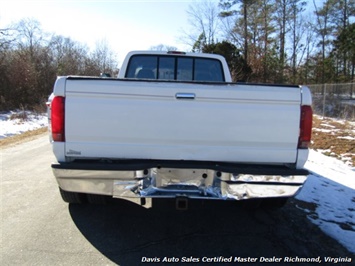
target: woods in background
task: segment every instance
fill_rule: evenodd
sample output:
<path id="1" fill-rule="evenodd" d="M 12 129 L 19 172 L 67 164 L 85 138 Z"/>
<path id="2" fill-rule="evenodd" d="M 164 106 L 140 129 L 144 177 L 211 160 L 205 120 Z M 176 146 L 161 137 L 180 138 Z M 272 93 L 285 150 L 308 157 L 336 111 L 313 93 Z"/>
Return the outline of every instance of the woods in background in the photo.
<path id="1" fill-rule="evenodd" d="M 227 59 L 234 81 L 291 84 L 316 84 L 353 82 L 355 65 L 355 0 L 313 0 L 309 1 L 297 0 L 222 0 L 218 1 L 207 0 L 194 2 L 187 11 L 191 28 L 183 33 L 182 39 L 190 46 L 192 52 L 204 52 L 221 54 Z M 19 108 L 32 109 L 38 106 L 43 106 L 52 89 L 56 77 L 60 75 L 78 75 L 97 76 L 101 73 L 117 74 L 118 63 L 114 54 L 106 40 L 98 41 L 93 51 L 86 46 L 67 37 L 43 32 L 38 21 L 31 19 L 24 19 L 19 22 L 6 28 L 0 29 L 0 111 Z M 156 50 L 177 49 L 174 47 L 162 44 L 151 48 Z"/>
<path id="2" fill-rule="evenodd" d="M 353 23 L 355 14 L 355 0 L 313 0 L 309 1 L 297 0 L 220 0 L 218 5 L 215 1 L 208 0 L 203 2 L 194 2 L 188 12 L 192 28 L 190 32 L 184 34 L 184 40 L 192 46 L 194 51 L 202 51 L 214 52 L 219 53 L 223 45 L 226 49 L 222 52 L 229 55 L 235 66 L 232 70 L 234 80 L 240 80 L 258 82 L 285 83 L 303 84 L 349 82 L 354 80 L 355 50 L 355 24 Z"/>
<path id="3" fill-rule="evenodd" d="M 76 75 L 97 76 L 101 73 L 109 73 L 113 74 L 117 69 L 117 62 L 114 54 L 105 40 L 98 41 L 94 50 L 91 53 L 88 47 L 69 38 L 57 35 L 51 35 L 43 31 L 39 22 L 33 19 L 24 19 L 19 22 L 4 29 L 0 29 L 0 110 L 8 110 L 21 108 L 28 109 L 44 108 L 46 100 L 52 91 L 53 85 L 57 76 L 64 75 Z"/>

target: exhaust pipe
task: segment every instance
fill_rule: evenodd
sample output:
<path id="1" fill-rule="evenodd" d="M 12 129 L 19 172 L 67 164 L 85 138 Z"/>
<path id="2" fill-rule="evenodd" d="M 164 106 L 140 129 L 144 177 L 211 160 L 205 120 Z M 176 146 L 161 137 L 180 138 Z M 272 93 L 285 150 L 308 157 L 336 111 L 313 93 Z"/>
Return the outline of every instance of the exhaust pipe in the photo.
<path id="1" fill-rule="evenodd" d="M 188 208 L 188 198 L 186 197 L 177 197 L 176 200 L 176 210 L 182 211 L 186 211 Z"/>

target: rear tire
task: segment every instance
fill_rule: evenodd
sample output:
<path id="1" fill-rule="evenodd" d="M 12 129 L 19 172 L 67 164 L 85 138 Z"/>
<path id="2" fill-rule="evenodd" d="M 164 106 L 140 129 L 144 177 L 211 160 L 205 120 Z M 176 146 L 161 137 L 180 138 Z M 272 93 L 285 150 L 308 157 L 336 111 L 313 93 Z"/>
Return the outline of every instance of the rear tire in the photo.
<path id="1" fill-rule="evenodd" d="M 104 195 L 91 194 L 87 194 L 87 199 L 90 204 L 100 205 L 104 205 L 108 203 L 108 201 L 109 197 Z"/>
<path id="2" fill-rule="evenodd" d="M 81 204 L 86 203 L 86 199 L 85 194 L 76 192 L 72 192 L 66 191 L 60 188 L 59 188 L 61 196 L 63 200 L 64 201 L 68 203 L 75 204 Z"/>

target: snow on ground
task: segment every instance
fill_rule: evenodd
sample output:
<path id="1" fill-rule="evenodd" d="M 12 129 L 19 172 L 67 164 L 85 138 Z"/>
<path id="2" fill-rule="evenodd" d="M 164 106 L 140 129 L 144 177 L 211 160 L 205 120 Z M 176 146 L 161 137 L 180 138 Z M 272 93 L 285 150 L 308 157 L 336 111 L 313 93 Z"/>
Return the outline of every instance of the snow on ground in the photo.
<path id="1" fill-rule="evenodd" d="M 312 222 L 320 227 L 323 232 L 335 239 L 355 255 L 355 170 L 351 168 L 341 161 L 331 157 L 328 157 L 318 152 L 311 150 L 308 161 L 305 166 L 311 173 L 301 191 L 296 197 L 299 200 L 310 203 L 301 208 L 306 212 L 308 217 Z"/>
<path id="2" fill-rule="evenodd" d="M 307 202 L 298 207 L 303 209 L 310 220 L 317 225 L 327 234 L 338 241 L 351 252 L 355 254 L 355 169 L 337 159 L 323 155 L 320 151 L 311 150 L 308 161 L 305 166 L 311 173 L 308 177 L 308 179 L 300 193 L 295 197 L 301 202 Z M 0 139 L 38 128 L 47 126 L 47 119 L 46 115 L 36 115 L 30 112 L 26 112 L 27 119 L 23 120 L 18 118 L 14 119 L 10 119 L 10 117 L 18 117 L 18 114 L 14 112 L 8 113 L 0 113 Z"/>
<path id="3" fill-rule="evenodd" d="M 37 129 L 42 127 L 46 127 L 48 124 L 48 120 L 46 114 L 40 114 L 42 115 L 35 114 L 31 112 L 25 111 L 11 111 L 13 112 L 0 113 L 0 139 L 15 135 L 20 134 L 24 132 Z"/>

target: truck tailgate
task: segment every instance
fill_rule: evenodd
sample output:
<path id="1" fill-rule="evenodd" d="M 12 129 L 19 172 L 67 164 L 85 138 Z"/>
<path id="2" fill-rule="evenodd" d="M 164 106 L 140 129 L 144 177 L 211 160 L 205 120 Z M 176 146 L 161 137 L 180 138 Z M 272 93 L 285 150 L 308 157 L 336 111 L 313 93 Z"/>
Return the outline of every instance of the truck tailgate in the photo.
<path id="1" fill-rule="evenodd" d="M 284 164 L 296 162 L 300 120 L 301 90 L 296 86 L 285 87 L 241 84 L 201 84 L 170 82 L 68 78 L 66 82 L 65 103 L 65 153 L 67 157 L 84 158 L 140 159 L 216 161 L 265 164 Z"/>

